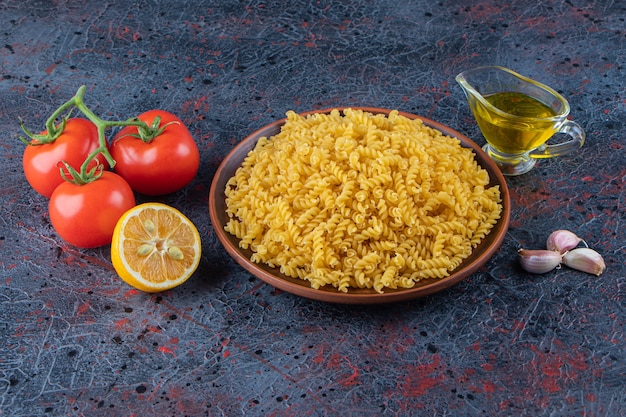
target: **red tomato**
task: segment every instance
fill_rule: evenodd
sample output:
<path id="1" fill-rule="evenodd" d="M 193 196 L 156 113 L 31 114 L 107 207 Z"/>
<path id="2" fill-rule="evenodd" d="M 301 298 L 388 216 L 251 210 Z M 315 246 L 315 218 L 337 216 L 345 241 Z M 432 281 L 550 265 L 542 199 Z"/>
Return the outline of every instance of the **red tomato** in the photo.
<path id="1" fill-rule="evenodd" d="M 49 214 L 51 223 L 61 238 L 75 246 L 83 248 L 92 248 L 106 245 L 111 243 L 114 229 L 118 220 L 126 211 L 135 206 L 135 198 L 132 190 L 126 181 L 118 175 L 109 171 L 105 171 L 100 178 L 83 185 L 78 185 L 68 182 L 64 182 L 55 189 L 49 201 Z"/>
<path id="2" fill-rule="evenodd" d="M 34 190 L 44 196 L 49 198 L 57 186 L 64 182 L 58 165 L 61 160 L 70 164 L 74 169 L 79 170 L 88 155 L 98 147 L 98 134 L 96 126 L 90 121 L 82 118 L 71 118 L 67 122 L 62 133 L 54 142 L 47 144 L 40 144 L 35 140 L 31 141 L 32 145 L 26 146 L 23 156 L 23 169 L 27 180 Z M 108 168 L 108 164 L 103 156 L 98 156 L 97 161 Z M 45 130 L 42 134 L 46 134 Z"/>
<path id="3" fill-rule="evenodd" d="M 139 115 L 139 119 L 151 126 L 157 116 L 161 118 L 160 126 L 167 125 L 161 133 L 149 142 L 145 142 L 138 138 L 130 135 L 137 135 L 138 129 L 134 126 L 126 126 L 114 137 L 110 147 L 111 154 L 116 163 L 114 170 L 120 175 L 127 180 L 133 190 L 146 195 L 162 195 L 171 193 L 179 190 L 192 181 L 198 171 L 200 160 L 199 152 L 196 144 L 189 131 L 179 118 L 168 112 L 161 110 L 152 110 Z"/>

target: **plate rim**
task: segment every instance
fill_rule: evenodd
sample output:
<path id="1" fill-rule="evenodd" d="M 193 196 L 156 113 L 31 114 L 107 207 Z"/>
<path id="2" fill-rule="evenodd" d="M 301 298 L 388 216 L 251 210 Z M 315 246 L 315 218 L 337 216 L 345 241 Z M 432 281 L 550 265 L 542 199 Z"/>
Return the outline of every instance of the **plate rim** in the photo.
<path id="1" fill-rule="evenodd" d="M 232 240 L 239 240 L 225 231 L 218 215 L 217 198 L 225 200 L 225 185 L 244 160 L 239 161 L 231 174 L 225 172 L 228 165 L 235 156 L 243 153 L 245 158 L 249 151 L 254 148 L 260 137 L 269 137 L 287 121 L 285 117 L 265 125 L 249 134 L 231 149 L 220 163 L 213 177 L 209 193 L 209 212 L 212 229 L 227 252 L 240 266 L 257 278 L 283 291 L 313 300 L 344 304 L 379 304 L 409 300 L 433 294 L 451 287 L 475 273 L 492 257 L 502 244 L 509 227 L 511 210 L 510 203 L 510 195 L 505 178 L 491 158 L 483 151 L 481 147 L 465 135 L 450 127 L 423 116 L 397 110 L 400 115 L 413 119 L 420 119 L 424 124 L 460 141 L 462 146 L 471 148 L 480 159 L 477 163 L 489 172 L 491 185 L 499 185 L 503 207 L 501 216 L 496 225 L 484 239 L 494 239 L 476 259 L 471 259 L 466 265 L 467 259 L 447 277 L 407 289 L 391 290 L 379 294 L 372 289 L 353 289 L 347 293 L 340 292 L 335 288 L 318 290 L 311 288 L 308 281 L 288 277 L 286 279 L 265 270 L 274 268 L 264 267 L 251 261 Z M 375 114 L 384 114 L 388 116 L 392 109 L 357 106 L 339 106 L 297 113 L 302 116 L 320 113 L 328 113 L 333 110 L 342 111 L 348 109 L 360 110 Z M 493 238 L 492 233 L 499 229 L 498 235 Z"/>

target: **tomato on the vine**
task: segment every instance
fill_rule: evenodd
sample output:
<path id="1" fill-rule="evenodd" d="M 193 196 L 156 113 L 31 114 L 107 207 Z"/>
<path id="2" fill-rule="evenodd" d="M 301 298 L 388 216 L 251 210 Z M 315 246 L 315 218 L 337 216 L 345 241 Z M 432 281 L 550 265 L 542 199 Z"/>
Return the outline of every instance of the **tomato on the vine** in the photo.
<path id="1" fill-rule="evenodd" d="M 36 139 L 31 140 L 29 145 L 25 149 L 23 155 L 23 169 L 27 180 L 34 190 L 44 196 L 49 198 L 58 185 L 65 182 L 60 173 L 59 162 L 64 161 L 74 168 L 78 170 L 91 152 L 99 147 L 97 126 L 89 120 L 78 118 L 69 118 L 66 123 L 63 131 L 53 142 L 43 143 Z M 99 155 L 94 161 L 94 167 L 97 162 L 103 165 L 107 168 L 108 164 L 104 156 Z M 47 131 L 43 131 L 41 135 L 47 135 Z"/>
<path id="2" fill-rule="evenodd" d="M 61 238 L 75 246 L 83 248 L 92 248 L 106 245 L 111 243 L 114 229 L 118 220 L 126 211 L 135 206 L 135 199 L 133 191 L 125 180 L 114 172 L 104 171 L 100 177 L 90 182 L 80 185 L 70 182 L 64 182 L 55 189 L 49 201 L 49 214 L 51 223 Z"/>
<path id="3" fill-rule="evenodd" d="M 133 190 L 146 195 L 163 195 L 178 191 L 192 181 L 198 171 L 200 160 L 198 148 L 190 132 L 178 117 L 166 111 L 160 110 L 150 110 L 138 116 L 138 119 L 146 123 L 157 133 L 153 137 L 139 138 L 141 133 L 136 126 L 127 126 L 121 129 L 114 137 L 110 146 L 111 155 L 116 162 L 114 169 L 117 173 L 127 180 Z"/>

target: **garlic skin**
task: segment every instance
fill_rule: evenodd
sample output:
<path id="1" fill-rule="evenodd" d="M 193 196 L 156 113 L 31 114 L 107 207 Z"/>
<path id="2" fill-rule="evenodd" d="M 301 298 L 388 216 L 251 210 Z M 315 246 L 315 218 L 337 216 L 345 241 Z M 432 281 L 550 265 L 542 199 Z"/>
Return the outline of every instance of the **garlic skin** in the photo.
<path id="1" fill-rule="evenodd" d="M 567 230 L 557 230 L 552 232 L 548 238 L 546 243 L 547 249 L 552 251 L 556 251 L 562 254 L 577 247 L 580 242 L 584 241 L 572 232 Z"/>
<path id="2" fill-rule="evenodd" d="M 559 252 L 552 250 L 536 250 L 518 249 L 518 259 L 521 266 L 526 271 L 537 274 L 541 274 L 549 272 L 558 267 L 561 263 L 562 256 Z"/>
<path id="3" fill-rule="evenodd" d="M 598 276 L 602 274 L 606 268 L 605 262 L 600 254 L 594 250 L 589 248 L 577 248 L 567 252 L 563 256 L 563 263 L 567 266 L 574 269 L 592 274 Z"/>

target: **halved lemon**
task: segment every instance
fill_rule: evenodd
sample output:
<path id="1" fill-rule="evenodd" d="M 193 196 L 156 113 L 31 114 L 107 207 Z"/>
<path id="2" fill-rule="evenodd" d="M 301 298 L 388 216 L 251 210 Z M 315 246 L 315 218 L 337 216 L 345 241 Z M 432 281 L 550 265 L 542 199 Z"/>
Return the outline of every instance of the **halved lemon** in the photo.
<path id="1" fill-rule="evenodd" d="M 194 224 L 178 210 L 165 204 L 151 202 L 138 205 L 124 213 L 118 221 L 114 230 L 111 247 L 111 256 L 113 265 L 120 278 L 133 287 L 146 292 L 159 292 L 173 288 L 185 282 L 197 268 L 201 257 L 201 241 L 199 233 Z"/>

